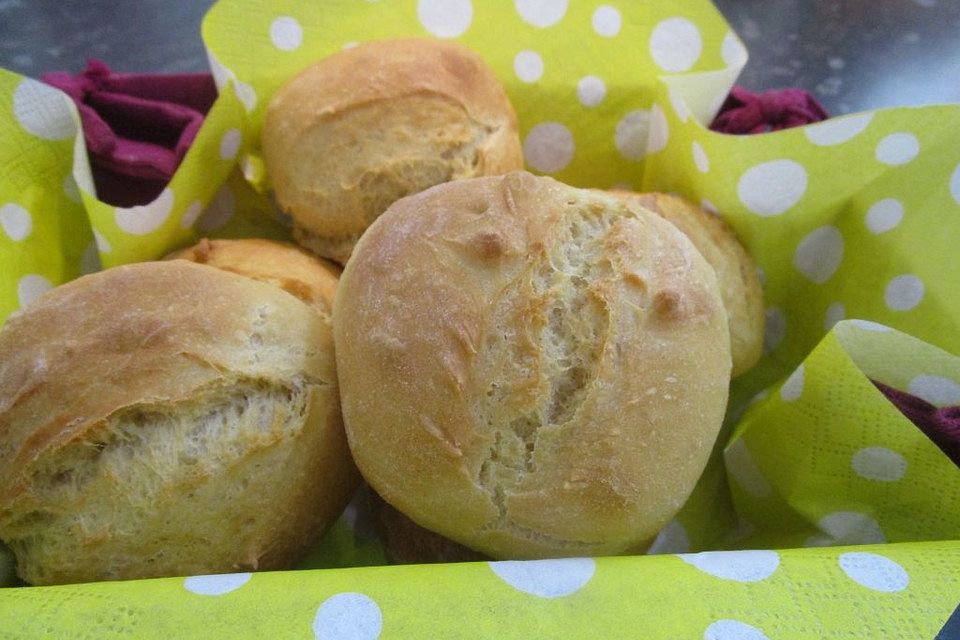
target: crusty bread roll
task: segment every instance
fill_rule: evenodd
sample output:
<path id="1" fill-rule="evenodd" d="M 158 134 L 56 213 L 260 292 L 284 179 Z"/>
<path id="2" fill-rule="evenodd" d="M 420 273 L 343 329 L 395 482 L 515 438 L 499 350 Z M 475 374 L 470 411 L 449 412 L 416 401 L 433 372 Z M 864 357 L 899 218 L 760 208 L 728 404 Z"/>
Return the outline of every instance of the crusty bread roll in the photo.
<path id="1" fill-rule="evenodd" d="M 366 480 L 382 497 L 419 524 L 492 557 L 525 558 L 618 553 L 651 538 L 680 509 L 701 474 L 722 421 L 731 376 L 728 327 L 714 272 L 684 234 L 637 203 L 520 173 L 449 183 L 396 202 L 362 237 L 340 281 L 333 317 L 344 420 L 353 455 Z"/>
<path id="2" fill-rule="evenodd" d="M 207 266 L 176 260 L 118 267 L 84 277 L 55 289 L 9 319 L 0 334 L 0 536 L 16 553 L 20 576 L 33 585 L 290 567 L 340 513 L 358 481 L 342 431 L 330 324 L 306 304 L 277 287 Z"/>
<path id="3" fill-rule="evenodd" d="M 166 259 L 182 259 L 208 265 L 275 285 L 307 303 L 324 316 L 330 317 L 340 269 L 334 264 L 287 243 L 262 239 L 212 240 L 204 238 L 194 245 L 170 254 Z"/>
<path id="4" fill-rule="evenodd" d="M 344 263 L 362 232 L 394 201 L 442 182 L 477 176 L 501 174 L 522 168 L 523 161 L 515 113 L 500 82 L 481 58 L 458 43 L 424 39 L 401 39 L 365 43 L 335 54 L 302 71 L 274 95 L 267 109 L 262 138 L 265 164 L 280 207 L 292 216 L 296 241 L 319 255 Z"/>
<path id="5" fill-rule="evenodd" d="M 752 368 L 762 355 L 765 317 L 761 287 L 756 266 L 728 225 L 719 217 L 680 197 L 663 193 L 637 194 L 624 191 L 616 191 L 617 196 L 636 199 L 643 206 L 665 218 L 685 234 L 715 270 L 720 288 L 721 297 L 727 312 L 731 341 L 732 375 L 737 376 Z"/>

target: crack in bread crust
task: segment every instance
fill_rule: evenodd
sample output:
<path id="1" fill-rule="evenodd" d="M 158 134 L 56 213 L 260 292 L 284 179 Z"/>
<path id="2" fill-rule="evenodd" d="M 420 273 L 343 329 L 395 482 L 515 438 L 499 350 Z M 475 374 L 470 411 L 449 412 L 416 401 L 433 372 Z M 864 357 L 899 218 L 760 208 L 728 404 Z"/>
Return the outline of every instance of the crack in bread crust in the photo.
<path id="1" fill-rule="evenodd" d="M 109 538 L 127 538 L 149 544 L 148 516 L 174 492 L 201 491 L 210 478 L 241 465 L 257 450 L 267 450 L 278 441 L 297 438 L 304 428 L 312 395 L 322 386 L 295 379 L 288 385 L 258 378 L 212 387 L 196 398 L 172 403 L 140 403 L 115 411 L 84 437 L 35 462 L 26 479 L 30 488 L 30 504 L 39 500 L 43 507 L 21 508 L 15 519 L 8 516 L 0 523 L 5 539 L 24 564 L 22 570 L 41 571 L 45 564 L 38 560 L 60 552 L 70 555 L 70 545 L 64 545 L 62 535 L 47 532 L 70 531 L 71 544 L 92 547 Z M 248 479 L 241 475 L 233 489 L 240 494 L 247 489 Z M 122 572 L 121 568 L 105 567 L 108 576 L 114 570 Z M 232 496 L 222 496 L 227 504 Z"/>
<path id="2" fill-rule="evenodd" d="M 549 242 L 499 297 L 477 361 L 490 378 L 501 382 L 491 384 L 476 410 L 480 426 L 492 433 L 493 442 L 479 469 L 477 483 L 487 491 L 499 515 L 484 528 L 488 530 L 508 530 L 528 540 L 546 540 L 555 545 L 589 548 L 589 543 L 558 539 L 513 523 L 507 505 L 508 495 L 537 474 L 536 454 L 539 437 L 543 428 L 558 428 L 574 419 L 590 392 L 596 377 L 610 329 L 610 313 L 604 297 L 604 284 L 614 276 L 611 264 L 604 256 L 605 240 L 620 213 L 583 207 L 570 200 Z"/>
<path id="3" fill-rule="evenodd" d="M 301 245 L 319 255 L 345 264 L 363 231 L 397 200 L 443 183 L 487 174 L 497 167 L 490 167 L 491 145 L 505 129 L 506 122 L 485 123 L 472 117 L 466 105 L 440 92 L 416 91 L 402 95 L 356 103 L 341 111 L 323 117 L 316 123 L 329 129 L 327 144 L 344 147 L 349 159 L 336 165 L 318 164 L 315 181 L 302 185 L 293 195 L 279 190 L 276 197 L 283 211 L 293 219 L 295 238 Z M 432 112 L 435 117 L 425 122 L 421 112 Z M 369 132 L 366 137 L 356 137 L 355 130 Z"/>

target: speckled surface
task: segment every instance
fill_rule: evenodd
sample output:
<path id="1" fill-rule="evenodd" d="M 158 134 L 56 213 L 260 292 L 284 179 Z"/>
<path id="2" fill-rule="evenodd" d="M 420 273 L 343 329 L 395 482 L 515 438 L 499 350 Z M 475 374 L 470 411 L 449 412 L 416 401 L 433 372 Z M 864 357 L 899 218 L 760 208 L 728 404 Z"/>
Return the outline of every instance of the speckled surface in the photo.
<path id="1" fill-rule="evenodd" d="M 795 86 L 811 90 L 833 114 L 889 106 L 960 102 L 960 0 L 715 0 L 718 6 L 751 50 L 751 60 L 739 83 L 757 91 Z M 0 0 L 0 66 L 35 77 L 47 70 L 80 71 L 88 57 L 98 57 L 120 71 L 205 71 L 208 67 L 199 34 L 200 20 L 213 0 Z"/>

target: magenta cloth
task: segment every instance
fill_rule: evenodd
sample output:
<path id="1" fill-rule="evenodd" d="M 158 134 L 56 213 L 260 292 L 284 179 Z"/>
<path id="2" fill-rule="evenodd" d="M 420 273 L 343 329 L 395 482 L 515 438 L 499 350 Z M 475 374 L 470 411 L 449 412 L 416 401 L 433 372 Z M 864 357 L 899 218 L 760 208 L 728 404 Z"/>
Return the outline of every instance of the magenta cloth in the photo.
<path id="1" fill-rule="evenodd" d="M 758 94 L 735 85 L 710 128 L 715 131 L 731 134 L 752 134 L 770 132 L 817 122 L 827 119 L 829 115 L 820 103 L 808 92 L 800 89 L 787 89 L 770 91 Z"/>
<path id="2" fill-rule="evenodd" d="M 172 177 L 194 139 L 217 94 L 211 74 L 184 74 L 168 75 L 115 73 L 103 62 L 90 60 L 85 70 L 76 76 L 63 72 L 48 72 L 40 79 L 68 94 L 78 106 L 99 199 L 114 205 L 131 206 L 150 202 L 160 193 Z"/>
<path id="3" fill-rule="evenodd" d="M 885 397 L 930 438 L 954 463 L 960 466 L 960 406 L 944 407 L 938 408 L 922 399 L 873 380 L 874 385 L 883 393 Z"/>

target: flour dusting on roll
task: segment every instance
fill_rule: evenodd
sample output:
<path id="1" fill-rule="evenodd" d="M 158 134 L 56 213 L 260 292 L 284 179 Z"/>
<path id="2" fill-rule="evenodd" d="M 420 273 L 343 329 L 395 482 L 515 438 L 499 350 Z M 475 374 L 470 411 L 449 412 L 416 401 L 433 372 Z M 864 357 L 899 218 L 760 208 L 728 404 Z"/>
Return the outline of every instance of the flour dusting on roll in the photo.
<path id="1" fill-rule="evenodd" d="M 342 429 L 331 328 L 317 311 L 280 288 L 208 266 L 177 260 L 123 266 L 92 274 L 57 288 L 8 319 L 0 335 L 0 538 L 16 553 L 19 575 L 30 584 L 46 584 L 290 568 L 339 515 L 359 481 Z"/>
<path id="2" fill-rule="evenodd" d="M 564 185 L 549 178 L 515 173 L 445 184 L 397 202 L 364 234 L 342 276 L 335 303 L 334 324 L 342 404 L 350 446 L 363 476 L 382 497 L 420 525 L 485 554 L 501 559 L 616 554 L 650 539 L 682 506 L 703 470 L 724 416 L 731 370 L 730 342 L 726 317 L 714 271 L 681 231 L 633 201 Z"/>
<path id="3" fill-rule="evenodd" d="M 732 229 L 719 217 L 678 196 L 662 193 L 637 194 L 618 190 L 615 195 L 624 198 L 634 198 L 643 206 L 663 217 L 686 235 L 715 271 L 728 318 L 733 368 L 732 375 L 736 377 L 751 369 L 762 356 L 765 315 L 762 292 L 756 265 L 739 241 Z"/>
<path id="4" fill-rule="evenodd" d="M 239 239 L 209 239 L 203 238 L 196 244 L 170 254 L 166 259 L 181 259 L 207 265 L 275 285 L 305 302 L 326 318 L 331 316 L 334 297 L 340 270 L 337 266 L 289 243 L 255 238 Z"/>
<path id="5" fill-rule="evenodd" d="M 456 42 L 414 38 L 368 42 L 337 53 L 310 66 L 277 91 L 268 106 L 262 136 L 265 163 L 279 206 L 292 217 L 295 238 L 301 245 L 322 256 L 345 263 L 362 232 L 396 200 L 444 182 L 478 176 L 504 174 L 524 166 L 514 109 L 497 77 L 478 55 Z"/>

